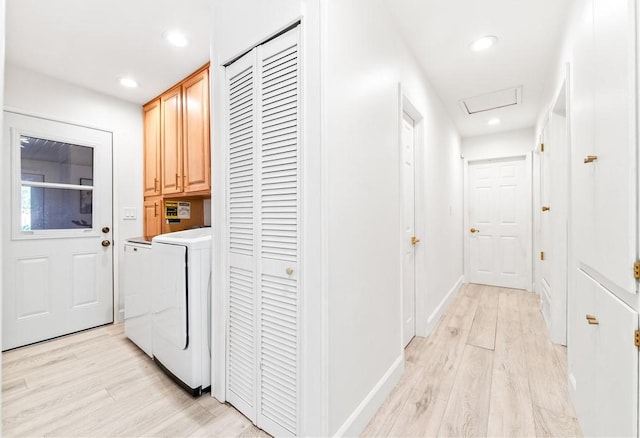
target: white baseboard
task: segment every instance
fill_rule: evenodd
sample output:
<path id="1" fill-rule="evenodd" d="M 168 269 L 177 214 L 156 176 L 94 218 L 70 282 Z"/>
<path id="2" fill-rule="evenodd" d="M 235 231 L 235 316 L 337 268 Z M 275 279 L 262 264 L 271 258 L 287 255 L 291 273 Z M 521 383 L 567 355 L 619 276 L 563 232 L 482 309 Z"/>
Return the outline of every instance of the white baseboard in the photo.
<path id="1" fill-rule="evenodd" d="M 124 309 L 120 309 L 117 314 L 116 319 L 114 322 L 114 324 L 116 324 L 124 322 L 125 312 L 124 314 Z"/>
<path id="2" fill-rule="evenodd" d="M 362 401 L 334 435 L 336 437 L 355 437 L 359 436 L 398 382 L 404 370 L 404 350 L 391 366 L 365 398 Z"/>
<path id="3" fill-rule="evenodd" d="M 445 297 L 428 318 L 425 332 L 425 336 L 431 333 L 431 332 L 450 303 L 450 302 L 455 296 L 465 282 L 464 276 L 460 276 L 460 277 L 451 289 L 447 293 Z"/>

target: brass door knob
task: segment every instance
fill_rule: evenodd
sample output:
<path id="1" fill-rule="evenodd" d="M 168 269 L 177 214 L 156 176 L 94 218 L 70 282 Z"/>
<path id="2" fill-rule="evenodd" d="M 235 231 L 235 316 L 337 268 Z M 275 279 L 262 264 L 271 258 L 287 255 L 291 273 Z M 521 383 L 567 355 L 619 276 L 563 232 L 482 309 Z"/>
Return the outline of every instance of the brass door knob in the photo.
<path id="1" fill-rule="evenodd" d="M 550 207 L 546 206 L 542 206 L 541 208 L 542 212 L 545 212 L 550 210 Z"/>
<path id="2" fill-rule="evenodd" d="M 595 161 L 599 158 L 598 157 L 593 155 L 587 155 L 589 156 L 585 157 L 584 162 L 585 164 L 594 162 Z"/>
<path id="3" fill-rule="evenodd" d="M 420 242 L 420 239 L 414 236 L 412 236 L 411 239 L 411 244 L 414 245 L 415 245 Z"/>
<path id="4" fill-rule="evenodd" d="M 472 227 L 470 230 L 471 233 L 475 233 L 480 232 L 480 230 L 475 228 L 476 227 Z"/>
<path id="5" fill-rule="evenodd" d="M 110 232 L 110 228 L 107 226 L 106 226 L 102 228 L 102 233 L 106 233 L 105 234 Z"/>
<path id="6" fill-rule="evenodd" d="M 109 247 L 111 244 L 110 240 L 103 240 L 101 243 L 102 246 L 105 247 Z"/>

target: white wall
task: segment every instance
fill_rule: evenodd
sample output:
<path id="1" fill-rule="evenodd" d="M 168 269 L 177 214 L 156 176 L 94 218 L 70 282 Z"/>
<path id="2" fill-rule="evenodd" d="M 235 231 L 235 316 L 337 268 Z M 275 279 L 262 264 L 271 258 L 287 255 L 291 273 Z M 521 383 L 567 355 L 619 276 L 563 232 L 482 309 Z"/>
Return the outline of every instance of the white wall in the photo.
<path id="1" fill-rule="evenodd" d="M 402 371 L 403 349 L 401 343 L 401 255 L 399 131 L 400 102 L 398 86 L 423 117 L 424 138 L 417 156 L 418 176 L 424 189 L 417 194 L 418 225 L 424 244 L 416 256 L 419 290 L 425 292 L 417 304 L 422 318 L 418 333 L 426 334 L 443 308 L 444 300 L 459 288 L 463 273 L 462 222 L 462 161 L 460 157 L 460 139 L 443 106 L 390 21 L 390 16 L 378 0 L 318 1 L 212 0 L 213 31 L 212 42 L 213 147 L 212 152 L 214 186 L 218 191 L 212 195 L 213 224 L 224 224 L 224 80 L 224 64 L 296 20 L 302 19 L 303 125 L 304 213 L 303 320 L 303 417 L 307 426 L 302 435 L 358 434 L 392 387 Z M 223 291 L 223 226 L 214 227 L 214 273 L 216 291 Z M 224 314 L 214 321 L 214 331 L 218 336 L 224 329 Z M 214 309 L 222 309 L 224 298 L 220 292 L 214 296 Z M 224 338 L 218 340 L 214 357 L 224 355 Z M 224 368 L 214 369 L 214 382 L 224 380 Z M 215 397 L 224 397 L 224 389 L 214 383 Z"/>
<path id="2" fill-rule="evenodd" d="M 307 428 L 300 433 L 311 436 L 328 436 L 327 422 L 326 325 L 326 301 L 326 282 L 321 275 L 325 263 L 322 249 L 323 235 L 320 231 L 323 214 L 320 181 L 321 154 L 320 115 L 321 102 L 320 57 L 320 27 L 319 0 L 210 0 L 212 11 L 211 59 L 212 131 L 212 186 L 213 258 L 213 330 L 214 338 L 212 394 L 220 400 L 225 400 L 225 330 L 224 297 L 225 262 L 224 254 L 225 194 L 224 138 L 225 132 L 225 63 L 257 45 L 270 36 L 298 20 L 302 20 L 301 35 L 301 71 L 304 90 L 303 111 L 303 166 L 305 177 L 302 212 L 304 227 L 301 231 L 303 247 L 301 288 L 304 292 L 303 309 L 302 358 L 303 374 L 302 381 L 301 416 Z"/>
<path id="3" fill-rule="evenodd" d="M 0 108 L 4 107 L 4 70 L 5 48 L 5 33 L 3 30 L 0 34 Z M 0 29 L 5 29 L 5 0 L 0 0 Z M 2 233 L 0 233 L 0 267 L 4 265 L 3 259 L 4 245 Z M 2 335 L 2 326 L 1 322 L 2 314 L 2 300 L 0 300 L 0 349 L 1 351 Z M 3 270 L 0 268 L 0 297 L 3 297 Z M 6 215 L 0 215 L 0 230 L 4 230 L 4 225 L 3 221 L 6 220 Z M 3 166 L 0 166 L 0 181 L 4 181 Z M 0 113 L 0 132 L 3 132 L 3 117 Z M 2 377 L 2 371 L 0 366 L 0 381 Z"/>
<path id="4" fill-rule="evenodd" d="M 356 434 L 387 389 L 373 395 L 372 389 L 390 375 L 403 357 L 401 338 L 401 249 L 399 113 L 398 84 L 424 119 L 424 144 L 416 145 L 425 152 L 417 154 L 416 170 L 426 189 L 418 193 L 418 218 L 423 218 L 416 228 L 424 243 L 417 250 L 417 274 L 424 282 L 418 288 L 418 294 L 426 292 L 422 312 L 431 314 L 460 280 L 462 275 L 462 166 L 459 137 L 444 108 L 394 27 L 387 10 L 378 1 L 352 0 L 326 3 L 323 19 L 327 27 L 323 40 L 324 98 L 323 117 L 325 125 L 322 145 L 325 158 L 327 213 L 327 273 L 329 285 L 329 431 Z M 362 418 L 348 418 L 356 409 L 362 409 Z M 372 404 L 365 405 L 369 396 Z"/>
<path id="5" fill-rule="evenodd" d="M 116 294 L 117 318 L 123 318 L 124 299 L 119 292 L 119 262 L 122 258 L 125 238 L 142 235 L 142 111 L 139 105 L 123 101 L 12 65 L 6 65 L 6 81 L 4 89 L 5 108 L 52 119 L 101 129 L 113 132 L 114 210 L 114 220 L 112 227 L 114 234 L 114 286 Z M 122 220 L 124 207 L 135 207 L 137 211 L 137 220 Z M 3 145 L 5 157 L 9 155 L 8 145 Z"/>
<path id="6" fill-rule="evenodd" d="M 467 161 L 524 155 L 530 153 L 536 146 L 536 137 L 534 127 L 523 129 L 503 132 L 480 136 L 462 138 L 462 153 Z"/>

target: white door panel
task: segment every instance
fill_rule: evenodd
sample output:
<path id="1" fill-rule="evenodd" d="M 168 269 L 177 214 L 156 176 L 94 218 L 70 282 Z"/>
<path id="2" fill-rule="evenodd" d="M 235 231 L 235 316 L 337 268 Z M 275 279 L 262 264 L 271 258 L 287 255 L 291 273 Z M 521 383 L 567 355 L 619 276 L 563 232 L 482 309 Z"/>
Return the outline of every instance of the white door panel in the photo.
<path id="1" fill-rule="evenodd" d="M 112 239 L 112 204 L 111 133 L 13 113 L 5 112 L 4 140 L 11 150 L 11 159 L 2 160 L 9 179 L 3 185 L 3 196 L 10 206 L 11 218 L 2 230 L 5 242 L 3 316 L 3 348 L 8 349 L 112 322 L 113 318 Z"/>
<path id="2" fill-rule="evenodd" d="M 527 201 L 529 197 L 526 176 L 525 157 L 514 159 L 494 160 L 469 163 L 469 200 L 468 223 L 470 228 L 467 232 L 469 245 L 469 282 L 515 288 L 527 288 L 530 283 L 530 268 L 527 263 L 529 259 L 527 239 Z"/>
<path id="3" fill-rule="evenodd" d="M 633 335 L 638 326 L 638 314 L 583 271 L 579 269 L 576 274 L 576 289 L 572 298 L 571 325 L 573 329 L 570 340 L 569 372 L 575 383 L 575 388 L 570 387 L 573 402 L 585 436 L 637 436 L 638 385 L 638 351 L 633 341 Z M 590 324 L 588 318 L 593 318 Z"/>
<path id="4" fill-rule="evenodd" d="M 414 122 L 406 113 L 403 114 L 402 131 L 402 176 L 403 198 L 403 274 L 403 346 L 407 345 L 415 335 L 415 245 L 412 241 L 415 235 L 415 171 L 414 167 L 415 141 L 415 127 Z"/>

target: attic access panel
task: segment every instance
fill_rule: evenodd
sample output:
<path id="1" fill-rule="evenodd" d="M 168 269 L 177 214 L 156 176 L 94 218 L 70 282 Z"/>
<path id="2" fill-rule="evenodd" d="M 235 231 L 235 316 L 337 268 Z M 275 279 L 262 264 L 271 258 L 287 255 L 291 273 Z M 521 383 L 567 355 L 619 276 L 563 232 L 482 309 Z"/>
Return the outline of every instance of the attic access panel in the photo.
<path id="1" fill-rule="evenodd" d="M 469 115 L 517 105 L 522 103 L 522 86 L 520 86 L 467 98 L 459 101 L 461 109 L 463 110 L 464 114 Z"/>

